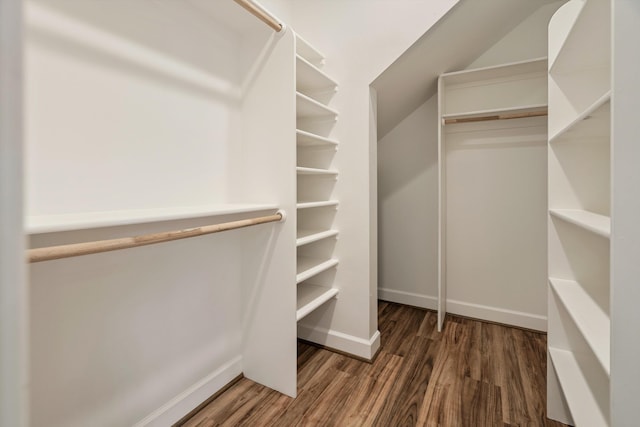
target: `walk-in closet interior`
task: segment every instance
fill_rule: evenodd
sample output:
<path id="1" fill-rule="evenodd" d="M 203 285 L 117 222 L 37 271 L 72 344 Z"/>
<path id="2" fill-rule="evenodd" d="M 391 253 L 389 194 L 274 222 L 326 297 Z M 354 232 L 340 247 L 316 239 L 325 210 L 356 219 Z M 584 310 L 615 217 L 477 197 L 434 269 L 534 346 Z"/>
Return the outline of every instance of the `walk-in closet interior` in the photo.
<path id="1" fill-rule="evenodd" d="M 314 393 L 299 386 L 300 346 L 312 346 L 364 363 L 375 362 L 390 335 L 378 325 L 379 303 L 417 307 L 432 321 L 434 350 L 457 334 L 446 322 L 470 319 L 517 328 L 520 337 L 546 338 L 546 369 L 534 382 L 547 397 L 536 421 L 581 426 L 631 426 L 637 421 L 635 396 L 640 394 L 639 314 L 634 305 L 640 298 L 640 210 L 639 125 L 640 73 L 640 8 L 634 0 L 332 0 L 1 0 L 0 11 L 0 427 L 79 426 L 169 426 L 187 420 L 243 377 L 293 400 Z M 390 355 L 388 371 L 404 365 Z M 515 344 L 534 348 L 523 338 Z"/>

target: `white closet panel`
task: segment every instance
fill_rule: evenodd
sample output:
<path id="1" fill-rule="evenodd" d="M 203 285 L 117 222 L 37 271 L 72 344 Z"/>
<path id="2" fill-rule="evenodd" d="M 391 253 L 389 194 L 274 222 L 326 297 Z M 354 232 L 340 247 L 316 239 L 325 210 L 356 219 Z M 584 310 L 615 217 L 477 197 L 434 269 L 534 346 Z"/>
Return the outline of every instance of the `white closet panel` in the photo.
<path id="1" fill-rule="evenodd" d="M 440 126 L 439 133 L 439 226 L 439 325 L 441 329 L 446 312 L 542 330 L 546 329 L 545 308 L 546 261 L 545 256 L 546 238 L 546 144 L 547 132 L 546 57 L 491 67 L 447 73 L 440 76 L 438 90 Z"/>

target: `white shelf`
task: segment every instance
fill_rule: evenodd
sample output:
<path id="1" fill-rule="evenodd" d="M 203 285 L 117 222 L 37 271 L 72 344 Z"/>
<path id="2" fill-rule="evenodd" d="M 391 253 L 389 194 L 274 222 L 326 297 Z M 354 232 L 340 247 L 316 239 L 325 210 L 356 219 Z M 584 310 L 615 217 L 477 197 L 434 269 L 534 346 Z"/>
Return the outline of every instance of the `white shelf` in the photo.
<path id="1" fill-rule="evenodd" d="M 609 317 L 584 290 L 577 281 L 551 278 L 549 280 L 551 287 L 554 291 L 571 317 L 598 360 L 608 375 L 610 372 L 610 321 Z"/>
<path id="2" fill-rule="evenodd" d="M 496 66 L 444 74 L 440 76 L 441 97 L 442 101 L 440 107 L 442 114 L 451 118 L 478 115 L 490 113 L 500 113 L 517 112 L 521 106 L 523 111 L 530 107 L 544 107 L 547 103 L 547 76 L 546 57 Z"/>
<path id="3" fill-rule="evenodd" d="M 339 171 L 333 170 L 315 168 L 301 167 L 300 167 L 296 167 L 297 174 L 300 175 L 337 175 Z"/>
<path id="4" fill-rule="evenodd" d="M 611 224 L 610 217 L 583 210 L 569 209 L 550 209 L 549 213 L 553 216 L 573 224 L 586 230 L 606 238 L 610 237 Z"/>
<path id="5" fill-rule="evenodd" d="M 296 134 L 297 146 L 315 146 L 334 145 L 338 145 L 338 141 L 333 139 L 317 135 L 303 130 L 297 129 Z"/>
<path id="6" fill-rule="evenodd" d="M 590 385 L 584 376 L 575 358 L 571 352 L 550 347 L 549 352 L 556 373 L 571 413 L 575 425 L 582 427 L 599 427 L 608 426 L 608 423 L 604 415 L 601 411 L 597 401 L 591 391 Z"/>
<path id="7" fill-rule="evenodd" d="M 324 239 L 336 236 L 338 235 L 338 230 L 330 229 L 332 230 L 317 230 L 299 230 L 297 234 L 296 246 L 299 247 L 311 243 Z"/>
<path id="8" fill-rule="evenodd" d="M 112 211 L 93 212 L 69 214 L 28 216 L 25 221 L 25 233 L 34 234 L 77 230 L 155 222 L 217 216 L 272 210 L 278 209 L 278 205 L 274 204 L 215 204 L 211 205 L 166 208 Z"/>
<path id="9" fill-rule="evenodd" d="M 333 258 L 326 260 L 308 257 L 297 257 L 297 268 L 296 283 L 300 283 L 325 271 L 338 265 L 339 261 Z"/>
<path id="10" fill-rule="evenodd" d="M 296 86 L 298 90 L 303 91 L 334 90 L 339 85 L 333 79 L 314 65 L 299 55 L 296 55 Z"/>
<path id="11" fill-rule="evenodd" d="M 327 106 L 299 92 L 296 92 L 297 107 L 296 112 L 298 118 L 329 118 L 333 120 L 337 120 L 338 112 Z"/>
<path id="12" fill-rule="evenodd" d="M 323 207 L 336 206 L 340 203 L 336 200 L 328 200 L 326 201 L 302 202 L 297 203 L 297 209 L 303 209 L 312 208 Z"/>
<path id="13" fill-rule="evenodd" d="M 547 104 L 534 104 L 536 105 L 519 106 L 508 108 L 502 108 L 483 110 L 464 112 L 460 112 L 444 114 L 442 115 L 442 119 L 459 119 L 479 117 L 493 115 L 516 113 L 524 113 L 546 111 L 547 109 Z"/>
<path id="14" fill-rule="evenodd" d="M 514 76 L 541 72 L 546 73 L 547 69 L 547 57 L 541 57 L 529 60 L 510 63 L 500 65 L 447 73 L 440 75 L 446 85 L 452 85 L 470 83 L 475 83 L 479 81 L 502 78 L 510 78 Z"/>
<path id="15" fill-rule="evenodd" d="M 602 104 L 603 98 L 600 98 L 591 108 L 564 128 L 548 141 L 552 143 L 570 140 L 573 141 L 594 141 L 596 140 L 608 142 L 610 137 L 610 104 L 609 99 L 605 99 Z M 608 97 L 609 93 L 604 96 Z"/>
<path id="16" fill-rule="evenodd" d="M 574 18 L 553 62 L 549 67 L 549 73 L 561 73 L 577 69 L 587 69 L 607 66 L 610 55 L 610 1 L 590 0 L 582 0 L 582 6 L 573 10 Z"/>
<path id="17" fill-rule="evenodd" d="M 609 126 L 608 120 L 610 109 L 610 104 L 611 92 L 610 90 L 602 95 L 566 125 L 561 128 L 554 134 L 549 136 L 549 142 L 551 143 L 557 140 L 570 130 L 577 129 L 584 121 L 586 126 L 591 126 L 585 123 L 591 120 L 586 120 L 594 117 L 598 119 L 598 123 L 593 123 L 592 127 L 586 129 L 585 132 L 589 131 L 589 129 L 595 129 L 596 124 L 604 125 L 603 121 L 607 119 L 606 128 L 608 133 Z M 601 129 L 595 132 L 598 134 L 602 135 L 604 131 Z M 585 137 L 590 135 L 585 133 Z"/>
<path id="18" fill-rule="evenodd" d="M 311 63 L 317 66 L 321 66 L 324 62 L 324 55 L 298 34 L 295 34 L 296 40 L 296 53 L 304 58 Z"/>
<path id="19" fill-rule="evenodd" d="M 337 296 L 339 292 L 338 289 L 308 284 L 300 284 L 297 288 L 297 303 L 296 320 L 299 321 L 306 316 L 333 298 Z"/>

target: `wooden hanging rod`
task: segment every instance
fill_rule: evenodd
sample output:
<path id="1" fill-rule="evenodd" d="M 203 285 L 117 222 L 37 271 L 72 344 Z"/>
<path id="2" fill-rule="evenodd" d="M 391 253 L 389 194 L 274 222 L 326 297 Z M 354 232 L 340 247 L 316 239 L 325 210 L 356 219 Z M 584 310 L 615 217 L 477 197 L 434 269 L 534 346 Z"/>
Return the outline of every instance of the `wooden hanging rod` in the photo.
<path id="1" fill-rule="evenodd" d="M 28 250 L 28 261 L 32 263 L 79 256 L 142 246 L 199 236 L 272 222 L 284 221 L 286 216 L 283 210 L 272 215 L 200 227 L 137 236 L 106 240 L 39 248 Z"/>
<path id="2" fill-rule="evenodd" d="M 514 113 L 510 113 L 491 115 L 473 117 L 444 119 L 443 121 L 445 125 L 450 124 L 476 122 L 498 120 L 505 120 L 523 118 L 546 116 L 548 115 L 547 109 L 542 110 L 526 112 Z"/>
<path id="3" fill-rule="evenodd" d="M 283 28 L 283 24 L 280 22 L 272 15 L 268 12 L 261 6 L 257 4 L 250 0 L 233 0 L 238 4 L 255 16 L 270 27 L 277 32 L 280 32 Z"/>

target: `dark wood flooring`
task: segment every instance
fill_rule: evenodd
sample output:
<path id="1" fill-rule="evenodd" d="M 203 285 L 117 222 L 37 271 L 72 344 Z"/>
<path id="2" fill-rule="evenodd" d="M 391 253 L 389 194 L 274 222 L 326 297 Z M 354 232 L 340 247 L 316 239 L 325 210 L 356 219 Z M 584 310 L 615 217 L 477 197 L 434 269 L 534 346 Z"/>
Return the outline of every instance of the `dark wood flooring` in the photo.
<path id="1" fill-rule="evenodd" d="M 545 414 L 546 374 L 546 335 L 528 331 L 448 315 L 443 333 L 436 332 L 436 313 L 411 307 L 379 301 L 379 325 L 382 346 L 372 364 L 303 343 L 298 344 L 298 397 L 293 399 L 243 378 L 183 424 L 189 427 L 229 426 L 429 426 L 457 427 L 512 426 L 565 426 L 547 419 Z"/>

